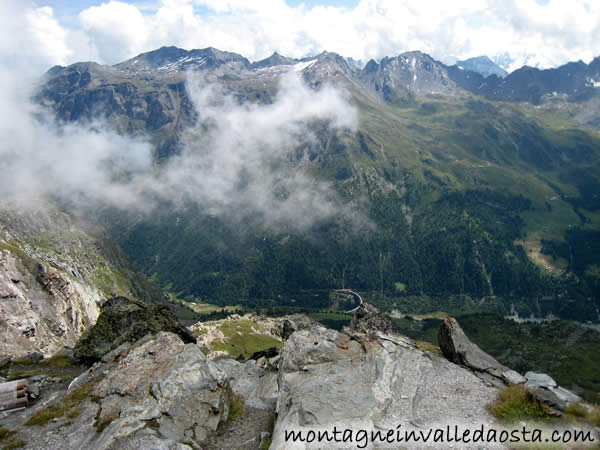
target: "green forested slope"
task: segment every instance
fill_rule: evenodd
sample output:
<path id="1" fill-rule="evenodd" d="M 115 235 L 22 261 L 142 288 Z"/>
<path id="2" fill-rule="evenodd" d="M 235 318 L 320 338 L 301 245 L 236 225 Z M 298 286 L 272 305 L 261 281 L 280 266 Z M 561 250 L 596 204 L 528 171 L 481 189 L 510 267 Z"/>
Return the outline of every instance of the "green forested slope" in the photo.
<path id="1" fill-rule="evenodd" d="M 362 112 L 359 132 L 329 136 L 328 143 L 314 159 L 311 171 L 317 179 L 330 181 L 344 199 L 363 199 L 354 206 L 368 217 L 371 223 L 358 229 L 339 219 L 318 224 L 308 232 L 263 228 L 249 220 L 244 224 L 210 216 L 195 208 L 176 220 L 167 208 L 151 220 L 132 226 L 114 227 L 123 247 L 147 273 L 180 295 L 221 303 L 282 304 L 324 307 L 328 302 L 327 289 L 348 287 L 376 293 L 381 306 L 421 311 L 437 307 L 451 296 L 469 296 L 464 309 L 507 310 L 513 305 L 523 314 L 553 312 L 564 317 L 594 318 L 598 301 L 598 252 L 594 252 L 600 228 L 597 187 L 599 172 L 600 139 L 595 132 L 538 111 L 532 106 L 488 102 L 468 96 L 457 98 L 432 96 L 401 107 L 380 104 L 356 93 L 354 100 Z"/>

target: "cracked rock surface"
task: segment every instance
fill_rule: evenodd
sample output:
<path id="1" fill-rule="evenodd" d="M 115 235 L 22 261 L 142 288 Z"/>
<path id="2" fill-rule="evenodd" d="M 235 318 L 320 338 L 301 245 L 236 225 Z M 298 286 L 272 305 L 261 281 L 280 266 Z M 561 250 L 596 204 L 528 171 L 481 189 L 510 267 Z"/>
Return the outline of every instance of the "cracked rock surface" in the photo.
<path id="1" fill-rule="evenodd" d="M 278 419 L 275 426 L 272 448 L 290 448 L 284 437 L 285 430 L 300 429 L 306 427 L 332 430 L 335 425 L 338 430 L 346 428 L 390 430 L 399 426 L 418 429 L 452 421 L 466 426 L 474 424 L 491 424 L 493 420 L 484 407 L 495 399 L 497 390 L 487 386 L 469 371 L 433 354 L 421 352 L 405 336 L 394 339 L 375 333 L 362 333 L 349 329 L 339 332 L 321 327 L 295 332 L 284 346 L 279 371 Z"/>
<path id="2" fill-rule="evenodd" d="M 232 392 L 227 375 L 203 355 L 196 345 L 183 343 L 179 337 L 171 333 L 161 332 L 153 336 L 149 335 L 133 345 L 124 344 L 103 358 L 103 362 L 97 363 L 73 382 L 66 393 L 84 390 L 88 395 L 74 408 L 79 411 L 78 416 L 69 423 L 64 417 L 46 426 L 42 432 L 32 434 L 32 440 L 27 443 L 30 448 L 85 448 L 102 449 L 145 448 L 175 449 L 180 448 L 197 448 L 221 427 L 228 417 Z"/>

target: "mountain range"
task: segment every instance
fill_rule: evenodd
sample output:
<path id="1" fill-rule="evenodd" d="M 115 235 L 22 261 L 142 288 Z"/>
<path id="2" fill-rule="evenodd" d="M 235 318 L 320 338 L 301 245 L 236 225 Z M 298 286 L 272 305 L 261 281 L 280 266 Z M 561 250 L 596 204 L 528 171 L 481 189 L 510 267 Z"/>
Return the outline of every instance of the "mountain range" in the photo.
<path id="1" fill-rule="evenodd" d="M 296 60 L 276 53 L 263 61 L 249 62 L 244 56 L 211 48 L 190 51 L 168 46 L 111 66 L 85 62 L 50 69 L 40 81 L 26 115 L 14 104 L 15 118 L 5 116 L 11 135 L 6 136 L 2 187 L 10 192 L 0 200 L 0 421 L 0 445 L 8 448 L 290 448 L 290 432 L 306 432 L 302 448 L 318 433 L 356 433 L 354 442 L 390 441 L 393 434 L 405 444 L 426 432 L 464 429 L 463 438 L 486 430 L 512 436 L 528 429 L 597 439 L 600 421 L 597 367 L 600 308 L 600 58 L 547 70 L 524 67 L 508 74 L 484 57 L 448 66 L 416 50 L 363 64 L 330 52 Z"/>
<path id="2" fill-rule="evenodd" d="M 240 166 L 234 191 L 243 198 L 267 175 L 280 201 L 294 198 L 282 180 L 300 174 L 312 183 L 326 183 L 335 197 L 358 214 L 350 221 L 346 215 L 321 216 L 308 230 L 289 225 L 271 226 L 257 211 L 245 211 L 232 218 L 191 200 L 182 211 L 165 204 L 148 218 L 132 218 L 104 208 L 96 219 L 105 224 L 132 260 L 159 284 L 186 298 L 224 304 L 239 303 L 257 307 L 327 307 L 329 289 L 348 286 L 371 293 L 381 307 L 418 311 L 424 310 L 509 312 L 514 307 L 522 314 L 555 314 L 565 317 L 595 319 L 600 303 L 599 215 L 600 99 L 600 57 L 588 64 L 578 61 L 548 71 L 525 66 L 506 75 L 489 59 L 466 60 L 450 67 L 419 51 L 368 61 L 362 69 L 338 54 L 326 52 L 299 60 L 276 54 L 254 64 L 241 55 L 210 48 L 189 51 L 167 46 L 109 67 L 90 62 L 49 69 L 42 82 L 35 99 L 52 110 L 60 122 L 88 122 L 101 118 L 124 135 L 144 136 L 152 142 L 159 169 L 190 149 L 190 142 L 205 142 L 189 130 L 208 132 L 218 125 L 202 122 L 210 102 L 199 109 L 191 85 L 210 85 L 236 107 L 257 108 L 275 104 L 281 99 L 282 84 L 288 74 L 297 74 L 312 93 L 335 88 L 359 114 L 356 129 L 337 127 L 326 119 L 308 121 L 308 135 L 300 137 L 255 171 Z M 356 216 L 365 219 L 356 231 Z"/>

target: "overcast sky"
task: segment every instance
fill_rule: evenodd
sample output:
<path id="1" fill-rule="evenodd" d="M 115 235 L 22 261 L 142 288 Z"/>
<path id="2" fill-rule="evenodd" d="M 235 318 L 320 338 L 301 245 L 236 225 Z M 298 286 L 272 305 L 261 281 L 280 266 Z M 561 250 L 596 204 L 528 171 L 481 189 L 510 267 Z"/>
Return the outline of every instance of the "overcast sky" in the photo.
<path id="1" fill-rule="evenodd" d="M 212 47 L 240 53 L 251 60 L 261 59 L 276 51 L 288 56 L 297 57 L 326 50 L 365 61 L 412 50 L 422 50 L 439 59 L 451 57 L 465 58 L 485 54 L 492 56 L 506 51 L 523 62 L 550 68 L 579 58 L 587 62 L 600 54 L 600 0 L 312 0 L 303 2 L 298 0 L 143 0 L 128 1 L 74 0 L 1 0 L 0 12 L 0 63 L 27 62 L 20 69 L 41 73 L 51 66 L 89 60 L 112 64 L 165 45 L 175 45 L 186 49 Z"/>

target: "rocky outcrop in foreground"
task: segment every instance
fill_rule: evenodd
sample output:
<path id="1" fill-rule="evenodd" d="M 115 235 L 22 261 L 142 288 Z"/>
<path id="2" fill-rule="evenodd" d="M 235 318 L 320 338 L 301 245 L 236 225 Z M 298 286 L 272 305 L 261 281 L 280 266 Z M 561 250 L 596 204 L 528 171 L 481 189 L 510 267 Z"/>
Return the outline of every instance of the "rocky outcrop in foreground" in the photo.
<path id="1" fill-rule="evenodd" d="M 125 297 L 113 297 L 103 304 L 101 313 L 96 323 L 85 332 L 74 348 L 74 354 L 75 358 L 92 363 L 98 361 L 107 353 L 124 343 L 132 343 L 149 334 L 154 334 L 160 331 L 166 331 L 176 334 L 186 343 L 196 343 L 195 339 L 186 328 L 181 325 L 175 316 L 166 306 L 153 304 L 129 299 Z"/>
<path id="2" fill-rule="evenodd" d="M 505 384 L 524 384 L 527 392 L 547 408 L 551 414 L 560 416 L 567 406 L 581 402 L 581 398 L 569 391 L 561 387 L 548 375 L 529 371 L 523 376 L 501 364 L 469 340 L 458 323 L 454 318 L 446 317 L 440 327 L 438 334 L 438 341 L 442 352 L 447 359 L 470 370 L 477 376 L 491 385 L 501 386 Z"/>
<path id="3" fill-rule="evenodd" d="M 161 332 L 155 335 L 150 335 L 134 344 L 124 344 L 105 356 L 101 362 L 95 365 L 71 384 L 67 395 L 82 397 L 79 403 L 73 406 L 69 413 L 78 417 L 70 424 L 64 427 L 64 418 L 59 422 L 51 422 L 36 444 L 41 448 L 92 448 L 96 449 L 189 448 L 185 443 L 201 443 L 218 430 L 227 419 L 230 412 L 232 394 L 228 377 L 193 344 L 185 345 L 176 334 Z"/>
<path id="4" fill-rule="evenodd" d="M 31 422 L 51 411 L 53 418 L 36 426 L 28 444 L 33 448 L 155 449 L 214 448 L 264 448 L 270 443 L 270 449 L 311 448 L 306 442 L 290 442 L 289 432 L 329 432 L 351 430 L 354 434 L 353 442 L 322 441 L 318 448 L 354 448 L 369 443 L 358 439 L 357 431 L 365 430 L 387 436 L 389 431 L 425 431 L 438 427 L 457 426 L 459 430 L 500 427 L 485 408 L 497 398 L 497 387 L 476 375 L 490 368 L 494 359 L 487 359 L 458 332 L 458 324 L 453 324 L 445 346 L 457 337 L 451 359 L 460 357 L 458 365 L 437 354 L 420 351 L 412 340 L 395 332 L 392 321 L 373 306 L 363 304 L 357 309 L 352 325 L 339 333 L 300 316 L 263 320 L 255 316 L 256 323 L 284 341 L 283 348 L 266 350 L 243 362 L 230 358 L 209 359 L 195 343 L 186 344 L 175 334 L 161 331 L 132 343 L 126 342 L 106 355 L 72 383 L 67 393 L 38 404 L 26 414 Z M 528 384 L 547 385 L 551 381 L 539 375 L 526 374 Z M 385 442 L 387 448 L 397 448 L 403 444 Z M 237 320 L 251 320 L 246 316 Z"/>
<path id="5" fill-rule="evenodd" d="M 470 372 L 436 355 L 419 351 L 409 339 L 395 334 L 386 334 L 373 329 L 361 331 L 350 329 L 339 332 L 321 327 L 294 333 L 286 343 L 282 351 L 278 377 L 279 395 L 277 406 L 278 418 L 275 426 L 273 444 L 274 448 L 291 448 L 285 440 L 285 430 L 299 430 L 320 429 L 332 431 L 334 426 L 339 430 L 347 429 L 394 430 L 400 425 L 405 429 L 419 429 L 452 422 L 461 426 L 488 424 L 494 422 L 484 407 L 496 397 L 496 389 L 487 386 Z"/>
<path id="6" fill-rule="evenodd" d="M 485 381 L 493 384 L 499 386 L 503 384 L 517 384 L 525 382 L 524 378 L 514 371 L 500 364 L 496 359 L 484 352 L 475 344 L 469 340 L 456 320 L 451 317 L 446 317 L 443 322 L 438 332 L 438 342 L 443 355 L 450 361 L 456 364 L 469 368 L 478 376 Z"/>
<path id="7" fill-rule="evenodd" d="M 295 430 L 346 428 L 381 430 L 428 427 L 447 423 L 449 418 L 460 427 L 494 423 L 484 407 L 495 399 L 496 389 L 487 385 L 468 370 L 450 362 L 438 355 L 420 351 L 411 340 L 390 330 L 382 331 L 372 325 L 383 320 L 379 310 L 364 304 L 357 313 L 357 329 L 350 327 L 341 332 L 326 328 L 314 322 L 291 317 L 279 320 L 280 328 L 275 332 L 285 340 L 281 354 L 263 354 L 258 360 L 269 360 L 265 365 L 251 359 L 242 363 L 229 358 L 209 360 L 195 344 L 186 344 L 175 334 L 162 332 L 146 337 L 133 344 L 125 343 L 107 354 L 71 385 L 67 396 L 83 392 L 76 417 L 68 419 L 69 413 L 48 424 L 37 434 L 40 448 L 188 448 L 258 448 L 272 438 L 271 448 L 294 448 L 285 438 L 286 431 Z"/>

